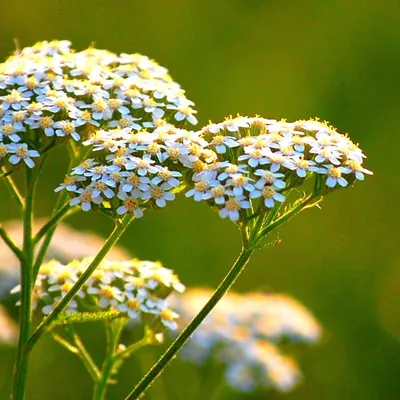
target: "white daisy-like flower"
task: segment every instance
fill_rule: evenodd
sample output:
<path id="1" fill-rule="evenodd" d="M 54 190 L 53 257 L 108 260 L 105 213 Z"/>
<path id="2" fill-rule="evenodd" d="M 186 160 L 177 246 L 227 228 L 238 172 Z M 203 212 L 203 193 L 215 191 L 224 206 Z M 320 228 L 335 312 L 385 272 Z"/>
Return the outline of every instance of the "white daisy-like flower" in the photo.
<path id="1" fill-rule="evenodd" d="M 81 209 L 86 212 L 91 210 L 92 208 L 92 203 L 99 205 L 103 202 L 103 200 L 100 196 L 94 197 L 91 188 L 87 187 L 89 188 L 83 189 L 83 188 L 75 190 L 77 191 L 75 192 L 79 195 L 70 200 L 70 204 L 71 206 L 80 205 Z"/>
<path id="2" fill-rule="evenodd" d="M 231 178 L 226 181 L 226 187 L 231 186 L 233 187 L 232 192 L 234 196 L 239 196 L 243 195 L 245 189 L 248 192 L 252 192 L 254 189 L 254 185 L 250 183 L 254 181 L 253 179 L 246 176 L 240 173 L 236 173 L 238 174 L 233 174 Z"/>
<path id="3" fill-rule="evenodd" d="M 352 171 L 351 170 L 350 168 L 341 167 L 337 167 L 330 165 L 324 165 L 323 167 L 325 168 L 319 168 L 319 173 L 328 175 L 328 178 L 326 180 L 326 184 L 329 188 L 333 188 L 338 184 L 343 187 L 345 187 L 348 185 L 348 181 L 342 176 L 343 172 L 344 174 L 348 174 Z"/>
<path id="4" fill-rule="evenodd" d="M 9 158 L 9 162 L 14 165 L 19 163 L 22 159 L 26 165 L 30 168 L 34 168 L 35 164 L 32 159 L 41 156 L 37 150 L 29 150 L 28 145 L 25 143 L 17 144 L 13 143 L 7 146 L 7 152 L 13 155 Z"/>
<path id="5" fill-rule="evenodd" d="M 222 218 L 228 218 L 232 221 L 238 221 L 240 217 L 240 209 L 249 209 L 251 206 L 250 202 L 247 199 L 246 201 L 244 196 L 238 196 L 234 197 L 230 197 L 225 203 L 223 208 L 219 211 L 219 216 Z"/>
<path id="6" fill-rule="evenodd" d="M 216 153 L 221 154 L 225 154 L 227 150 L 227 148 L 231 148 L 239 146 L 239 144 L 234 138 L 230 136 L 217 135 L 212 138 L 212 140 L 209 146 L 213 146 L 215 149 Z"/>
<path id="7" fill-rule="evenodd" d="M 281 178 L 284 178 L 284 174 L 280 173 L 274 173 L 270 171 L 261 169 L 259 169 L 254 172 L 255 175 L 260 177 L 260 179 L 255 183 L 254 187 L 260 190 L 262 189 L 267 185 L 272 185 L 275 189 L 279 190 L 285 188 L 286 184 L 284 180 Z"/>
<path id="8" fill-rule="evenodd" d="M 250 193 L 250 198 L 252 199 L 262 197 L 264 198 L 264 203 L 265 207 L 269 208 L 273 208 L 275 204 L 275 201 L 284 202 L 286 198 L 281 193 L 277 192 L 275 188 L 272 186 L 266 186 L 261 190 L 255 190 Z"/>
<path id="9" fill-rule="evenodd" d="M 64 179 L 64 182 L 57 187 L 57 188 L 53 191 L 58 192 L 65 189 L 66 190 L 71 192 L 75 192 L 77 190 L 78 186 L 77 187 L 77 182 L 82 182 L 86 180 L 86 178 L 82 176 L 76 175 L 71 176 L 67 175 Z"/>
<path id="10" fill-rule="evenodd" d="M 147 200 L 151 199 L 155 201 L 155 203 L 158 207 L 162 208 L 166 206 L 166 201 L 171 201 L 175 199 L 175 194 L 164 190 L 161 187 L 157 186 L 151 185 L 148 191 L 142 193 L 141 198 L 143 200 Z"/>
<path id="11" fill-rule="evenodd" d="M 59 121 L 55 122 L 53 126 L 56 130 L 55 129 L 55 134 L 59 137 L 66 137 L 70 136 L 76 141 L 80 141 L 81 138 L 78 132 L 76 132 L 76 128 L 80 125 L 75 121 L 63 120 L 65 121 Z"/>
<path id="12" fill-rule="evenodd" d="M 140 218 L 143 217 L 143 210 L 140 208 L 138 198 L 131 195 L 131 196 L 124 192 L 119 192 L 118 197 L 118 198 L 122 200 L 122 206 L 118 207 L 116 211 L 118 215 L 131 214 L 135 216 L 136 218 Z"/>

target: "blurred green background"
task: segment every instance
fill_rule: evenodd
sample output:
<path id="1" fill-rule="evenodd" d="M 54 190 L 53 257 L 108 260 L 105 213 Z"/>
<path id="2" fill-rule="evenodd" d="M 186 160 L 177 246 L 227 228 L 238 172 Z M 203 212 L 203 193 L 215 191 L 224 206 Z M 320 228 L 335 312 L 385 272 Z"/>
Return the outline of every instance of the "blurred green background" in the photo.
<path id="1" fill-rule="evenodd" d="M 97 47 L 117 52 L 142 52 L 168 68 L 196 105 L 201 126 L 211 120 L 218 121 L 230 114 L 255 115 L 292 120 L 316 116 L 326 119 L 360 143 L 368 157 L 366 165 L 376 174 L 351 190 L 339 191 L 325 199 L 321 210 L 314 209 L 304 213 L 280 230 L 281 246 L 258 252 L 235 287 L 236 291 L 263 290 L 289 293 L 311 309 L 325 329 L 325 338 L 319 346 L 300 352 L 300 362 L 305 378 L 304 383 L 291 394 L 229 395 L 238 399 L 352 399 L 375 400 L 400 398 L 400 341 L 399 175 L 395 168 L 399 159 L 400 23 L 400 3 L 394 0 L 338 1 L 269 1 L 265 0 L 141 1 L 21 0 L 17 2 L 2 2 L 0 24 L 0 55 L 2 60 L 14 50 L 13 38 L 17 37 L 23 47 L 40 40 L 69 39 L 78 50 L 94 42 Z M 159 260 L 176 271 L 187 286 L 216 286 L 239 252 L 239 236 L 233 224 L 219 218 L 206 206 L 181 197 L 163 211 L 150 213 L 132 225 L 121 244 L 142 259 Z M 47 337 L 36 348 L 31 359 L 28 400 L 90 399 L 91 381 L 79 362 Z M 168 399 L 190 399 L 197 377 L 187 365 L 175 360 L 163 378 L 149 392 L 149 399 L 159 400 L 162 387 L 167 388 Z M 142 353 L 139 360 L 131 360 L 122 371 L 119 384 L 110 391 L 110 399 L 122 399 L 162 349 Z M 54 200 L 52 190 L 63 178 L 66 159 L 58 153 L 42 184 L 37 205 L 38 216 L 46 216 Z M 109 222 L 97 214 L 81 213 L 68 221 L 77 228 L 96 231 L 106 236 L 110 228 Z M 6 399 L 10 386 L 14 349 L 3 347 L 0 351 L 0 399 Z M 0 187 L 0 221 L 16 217 L 17 213 L 4 190 Z M 86 331 L 94 350 L 101 351 L 103 338 L 96 329 Z"/>

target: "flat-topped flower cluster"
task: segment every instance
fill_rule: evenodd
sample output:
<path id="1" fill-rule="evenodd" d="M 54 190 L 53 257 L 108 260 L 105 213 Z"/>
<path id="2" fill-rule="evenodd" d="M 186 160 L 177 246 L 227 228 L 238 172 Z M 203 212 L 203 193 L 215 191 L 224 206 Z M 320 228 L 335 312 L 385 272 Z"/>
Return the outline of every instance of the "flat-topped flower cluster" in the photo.
<path id="1" fill-rule="evenodd" d="M 175 329 L 178 315 L 169 308 L 167 297 L 173 292 L 183 292 L 185 288 L 173 271 L 162 266 L 159 262 L 143 261 L 133 259 L 128 261 L 103 261 L 78 293 L 68 305 L 65 312 L 69 314 L 81 312 L 94 312 L 112 310 L 117 311 L 137 322 L 144 320 L 151 321 L 158 318 L 163 325 L 170 329 Z M 67 264 L 63 264 L 53 260 L 41 266 L 34 288 L 34 298 L 35 308 L 39 309 L 43 314 L 49 314 L 54 308 L 62 297 L 68 292 L 91 263 L 92 258 L 86 258 L 79 261 L 73 261 Z"/>
<path id="2" fill-rule="evenodd" d="M 372 172 L 362 166 L 365 155 L 347 136 L 339 133 L 329 125 L 315 120 L 290 122 L 271 120 L 259 117 L 238 117 L 228 119 L 221 123 L 208 125 L 196 132 L 165 126 L 158 127 L 152 132 L 134 132 L 130 127 L 108 132 L 97 131 L 83 144 L 93 146 L 93 157 L 76 167 L 57 190 L 66 188 L 72 195 L 71 205 L 80 204 L 84 211 L 105 203 L 117 214 L 131 213 L 137 217 L 143 216 L 143 209 L 151 206 L 164 207 L 169 200 L 173 200 L 176 192 L 183 186 L 187 186 L 186 196 L 198 201 L 204 201 L 217 208 L 221 217 L 237 221 L 244 215 L 266 212 L 285 200 L 287 191 L 303 184 L 304 180 L 313 176 L 319 180 L 318 189 L 320 195 L 338 187 L 344 187 Z"/>
<path id="3" fill-rule="evenodd" d="M 304 306 L 288 296 L 277 294 L 268 294 L 254 293 L 240 294 L 229 292 L 219 303 L 194 334 L 181 353 L 183 357 L 198 364 L 204 364 L 214 360 L 225 365 L 225 375 L 229 385 L 239 390 L 246 391 L 253 391 L 258 388 L 271 387 L 284 391 L 290 390 L 301 379 L 301 374 L 296 364 L 295 360 L 282 354 L 279 346 L 282 342 L 301 343 L 315 343 L 320 339 L 321 329 L 315 319 Z M 174 296 L 171 300 L 174 307 L 181 316 L 181 320 L 178 329 L 182 329 L 188 321 L 192 319 L 211 296 L 212 291 L 203 289 L 194 289 L 186 291 L 182 296 Z"/>
<path id="4" fill-rule="evenodd" d="M 108 51 L 91 48 L 78 52 L 71 49 L 69 41 L 39 42 L 32 47 L 27 47 L 16 53 L 0 65 L 0 166 L 5 165 L 9 167 L 24 162 L 29 168 L 33 168 L 41 156 L 55 145 L 71 138 L 78 143 L 95 130 L 108 130 L 120 127 L 134 130 L 151 129 L 169 122 L 181 127 L 187 120 L 189 124 L 197 124 L 193 103 L 186 98 L 183 91 L 177 83 L 173 81 L 166 69 L 147 57 L 139 54 L 122 54 L 118 55 Z"/>

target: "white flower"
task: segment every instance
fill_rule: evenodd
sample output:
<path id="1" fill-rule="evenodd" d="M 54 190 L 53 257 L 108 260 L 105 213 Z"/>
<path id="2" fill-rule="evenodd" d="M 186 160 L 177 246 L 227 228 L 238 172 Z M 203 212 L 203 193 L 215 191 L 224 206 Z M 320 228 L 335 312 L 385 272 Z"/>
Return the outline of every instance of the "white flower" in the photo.
<path id="1" fill-rule="evenodd" d="M 118 196 L 122 201 L 122 206 L 118 207 L 116 211 L 118 215 L 129 214 L 133 214 L 136 218 L 140 218 L 144 215 L 142 209 L 140 209 L 138 200 L 135 197 L 129 196 L 124 192 L 119 192 Z"/>
<path id="2" fill-rule="evenodd" d="M 286 185 L 286 183 L 281 179 L 279 178 L 284 178 L 284 174 L 280 173 L 274 173 L 270 171 L 266 170 L 259 169 L 254 172 L 255 176 L 260 176 L 261 178 L 256 182 L 254 186 L 259 190 L 263 189 L 266 185 L 272 185 L 276 190 L 283 189 Z"/>
<path id="3" fill-rule="evenodd" d="M 87 188 L 92 191 L 92 196 L 95 198 L 99 197 L 102 193 L 107 199 L 112 199 L 115 195 L 114 191 L 109 187 L 105 181 L 101 180 L 98 180 L 94 182 Z"/>
<path id="4" fill-rule="evenodd" d="M 13 124 L 6 124 L 4 125 L 0 125 L 0 140 L 4 140 L 6 138 L 10 139 L 11 141 L 15 143 L 20 141 L 21 137 L 16 133 L 19 131 L 15 128 Z M 22 131 L 25 131 L 25 128 L 23 128 Z"/>
<path id="5" fill-rule="evenodd" d="M 356 161 L 350 160 L 349 159 L 346 163 L 346 167 L 352 171 L 355 175 L 356 179 L 361 180 L 361 181 L 364 180 L 364 174 L 373 175 L 373 172 L 365 168 L 363 168 L 361 164 Z"/>
<path id="6" fill-rule="evenodd" d="M 89 187 L 85 189 L 79 189 L 75 192 L 79 194 L 80 195 L 70 200 L 70 205 L 73 206 L 80 204 L 81 207 L 83 211 L 90 211 L 92 207 L 92 203 L 100 205 L 103 201 L 103 200 L 100 196 L 96 197 L 93 197 L 92 191 Z"/>
<path id="7" fill-rule="evenodd" d="M 76 121 L 71 121 L 65 120 L 63 121 L 58 121 L 54 123 L 53 127 L 56 128 L 55 133 L 57 136 L 61 137 L 65 137 L 71 136 L 75 141 L 79 141 L 81 138 L 78 132 L 75 130 L 77 126 L 79 126 Z"/>
<path id="8" fill-rule="evenodd" d="M 347 180 L 341 176 L 343 173 L 347 174 L 351 172 L 351 169 L 342 167 L 335 167 L 331 165 L 324 165 L 325 169 L 321 168 L 318 173 L 329 175 L 326 181 L 326 185 L 331 188 L 333 188 L 338 184 L 343 187 L 346 187 L 348 184 Z"/>
<path id="9" fill-rule="evenodd" d="M 64 180 L 64 182 L 57 187 L 54 191 L 57 192 L 62 191 L 60 190 L 66 189 L 67 191 L 71 191 L 73 192 L 77 190 L 77 186 L 76 184 L 77 182 L 81 182 L 86 180 L 86 178 L 78 175 L 72 176 L 67 175 Z"/>
<path id="10" fill-rule="evenodd" d="M 254 190 L 254 186 L 250 183 L 254 180 L 252 179 L 247 177 L 240 173 L 236 173 L 238 174 L 233 174 L 231 178 L 226 181 L 226 186 L 233 186 L 233 187 L 232 191 L 234 196 L 239 196 L 243 195 L 244 191 L 245 190 L 249 192 L 251 192 Z"/>
<path id="11" fill-rule="evenodd" d="M 152 179 L 151 182 L 153 185 L 157 185 L 161 182 L 163 182 L 161 186 L 163 189 L 168 190 L 179 186 L 179 179 L 182 175 L 180 172 L 176 171 L 170 171 L 167 167 L 163 167 L 158 165 L 154 167 L 157 169 L 157 176 Z"/>
<path id="12" fill-rule="evenodd" d="M 208 181 L 204 180 L 199 180 L 201 181 L 194 183 L 194 188 L 189 190 L 184 196 L 189 197 L 193 196 L 193 197 L 196 202 L 208 199 L 212 197 L 210 193 L 208 191 L 210 187 L 210 185 Z"/>
<path id="13" fill-rule="evenodd" d="M 31 157 L 35 158 L 41 155 L 35 150 L 29 150 L 28 145 L 24 143 L 16 144 L 13 143 L 7 146 L 8 153 L 14 154 L 8 159 L 11 164 L 18 164 L 22 159 L 29 168 L 34 168 L 35 164 Z"/>
<path id="14" fill-rule="evenodd" d="M 29 102 L 28 104 L 29 99 L 28 97 L 24 97 L 24 93 L 22 93 L 17 90 L 13 89 L 10 93 L 4 96 L 0 96 L 1 110 L 6 111 L 11 108 L 17 111 L 28 106 Z"/>
<path id="15" fill-rule="evenodd" d="M 114 307 L 117 308 L 120 303 L 123 302 L 124 298 L 122 291 L 116 287 L 108 285 L 100 284 L 99 287 L 91 287 L 87 290 L 89 294 L 95 294 L 99 296 L 98 303 L 99 307 L 102 308 Z"/>
<path id="16" fill-rule="evenodd" d="M 275 204 L 275 200 L 281 202 L 285 201 L 285 197 L 281 193 L 277 192 L 273 186 L 266 186 L 262 189 L 262 191 L 259 190 L 255 190 L 250 193 L 250 198 L 254 199 L 255 198 L 263 197 L 264 199 L 264 205 L 268 208 L 273 208 Z"/>
<path id="17" fill-rule="evenodd" d="M 175 194 L 167 191 L 165 191 L 160 187 L 151 185 L 150 189 L 142 194 L 141 196 L 142 200 L 146 200 L 151 199 L 155 200 L 156 205 L 161 208 L 166 206 L 166 201 L 171 201 L 175 199 Z"/>
<path id="18" fill-rule="evenodd" d="M 141 192 L 146 192 L 149 188 L 150 179 L 147 177 L 139 176 L 132 172 L 121 172 L 120 176 L 124 179 L 123 180 L 120 187 L 122 192 L 127 192 L 125 193 L 131 192 L 132 196 L 136 198 L 140 197 Z"/>
<path id="19" fill-rule="evenodd" d="M 210 144 L 211 145 L 215 147 L 215 151 L 219 154 L 225 154 L 228 148 L 226 147 L 231 148 L 239 146 L 239 144 L 234 138 L 230 136 L 217 135 L 212 138 L 212 140 Z"/>
<path id="20" fill-rule="evenodd" d="M 231 221 L 238 221 L 240 216 L 240 213 L 239 213 L 241 209 L 249 209 L 251 206 L 249 201 L 245 200 L 245 196 L 238 196 L 234 197 L 230 197 L 226 202 L 225 205 L 226 206 L 219 211 L 219 216 L 222 218 L 227 218 L 228 216 Z"/>

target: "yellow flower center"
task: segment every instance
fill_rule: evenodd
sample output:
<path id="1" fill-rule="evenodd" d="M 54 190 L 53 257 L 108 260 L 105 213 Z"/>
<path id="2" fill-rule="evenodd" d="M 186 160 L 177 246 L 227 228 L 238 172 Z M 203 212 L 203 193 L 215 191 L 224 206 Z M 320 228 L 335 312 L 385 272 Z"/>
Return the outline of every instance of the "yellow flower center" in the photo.
<path id="1" fill-rule="evenodd" d="M 101 99 L 96 99 L 92 105 L 92 107 L 93 111 L 97 112 L 101 112 L 107 110 L 108 107 L 106 102 Z"/>
<path id="2" fill-rule="evenodd" d="M 0 144 L 0 158 L 1 158 L 5 157 L 7 153 L 7 149 L 5 145 Z"/>
<path id="3" fill-rule="evenodd" d="M 217 145 L 215 146 L 222 145 L 224 142 L 224 136 L 220 135 L 218 135 L 214 137 L 212 141 L 212 144 Z"/>
<path id="4" fill-rule="evenodd" d="M 172 321 L 176 319 L 175 315 L 172 311 L 168 309 L 164 309 L 160 314 L 161 319 L 169 321 Z"/>
<path id="5" fill-rule="evenodd" d="M 61 128 L 65 134 L 69 135 L 75 131 L 75 129 L 72 123 L 68 121 L 64 121 L 62 122 L 61 123 Z"/>
<path id="6" fill-rule="evenodd" d="M 155 154 L 160 151 L 160 145 L 155 142 L 153 142 L 149 144 L 148 147 L 147 151 L 151 154 Z"/>
<path id="7" fill-rule="evenodd" d="M 206 164 L 200 160 L 197 160 L 193 163 L 192 167 L 194 172 L 197 173 L 204 171 L 206 168 Z"/>
<path id="8" fill-rule="evenodd" d="M 173 160 L 177 160 L 179 157 L 180 153 L 180 149 L 176 147 L 169 147 L 167 151 L 172 161 Z"/>
<path id="9" fill-rule="evenodd" d="M 39 125 L 42 129 L 49 128 L 53 125 L 54 122 L 52 118 L 48 116 L 46 116 L 39 119 Z"/>
<path id="10" fill-rule="evenodd" d="M 140 309 L 140 301 L 138 299 L 134 298 L 133 298 L 126 301 L 126 306 L 131 310 L 136 311 Z"/>
<path id="11" fill-rule="evenodd" d="M 234 198 L 231 198 L 226 202 L 225 207 L 228 211 L 235 211 L 240 209 L 240 204 L 239 200 L 238 200 Z"/>
<path id="12" fill-rule="evenodd" d="M 342 173 L 341 172 L 338 168 L 332 167 L 331 167 L 329 171 L 329 175 L 334 178 L 340 178 Z"/>
<path id="13" fill-rule="evenodd" d="M 133 212 L 134 210 L 138 208 L 138 201 L 134 199 L 130 198 L 129 198 L 125 200 L 124 201 L 123 203 L 126 208 L 127 208 L 129 212 Z"/>
<path id="14" fill-rule="evenodd" d="M 20 122 L 24 121 L 25 117 L 25 115 L 21 112 L 15 112 L 13 115 L 14 121 L 19 122 Z"/>
<path id="15" fill-rule="evenodd" d="M 169 180 L 172 176 L 171 170 L 170 172 L 168 169 L 164 168 L 158 172 L 159 176 L 165 181 Z"/>
<path id="16" fill-rule="evenodd" d="M 207 191 L 209 187 L 209 185 L 207 181 L 203 180 L 198 182 L 194 185 L 196 191 L 203 192 Z"/>
<path id="17" fill-rule="evenodd" d="M 158 187 L 153 187 L 151 190 L 151 194 L 154 199 L 158 199 L 161 198 L 164 194 L 164 190 Z"/>
<path id="18" fill-rule="evenodd" d="M 309 165 L 309 164 L 308 160 L 300 159 L 296 161 L 296 164 L 298 168 L 303 169 L 307 169 Z"/>
<path id="19" fill-rule="evenodd" d="M 233 174 L 238 172 L 238 166 L 232 164 L 228 166 L 225 170 L 226 173 L 229 174 Z"/>
<path id="20" fill-rule="evenodd" d="M 111 99 L 110 98 L 109 103 L 110 108 L 115 109 L 119 108 L 122 104 L 122 100 L 120 99 Z"/>
<path id="21" fill-rule="evenodd" d="M 7 136 L 13 134 L 15 130 L 13 125 L 9 124 L 8 125 L 4 125 L 2 128 L 3 133 Z"/>
<path id="22" fill-rule="evenodd" d="M 101 297 L 105 297 L 110 299 L 114 297 L 114 291 L 112 287 L 108 286 L 104 286 L 100 289 L 99 293 Z"/>
<path id="23" fill-rule="evenodd" d="M 16 150 L 16 155 L 21 158 L 25 158 L 28 157 L 28 149 L 24 147 L 18 147 Z"/>
<path id="24" fill-rule="evenodd" d="M 221 185 L 214 187 L 211 191 L 213 197 L 219 197 L 223 196 L 225 192 L 225 188 Z"/>
<path id="25" fill-rule="evenodd" d="M 241 176 L 234 177 L 232 182 L 235 187 L 243 187 L 246 183 L 246 178 L 244 176 L 240 175 Z"/>
<path id="26" fill-rule="evenodd" d="M 267 186 L 263 188 L 262 194 L 265 199 L 269 199 L 272 198 L 275 193 L 275 189 L 271 186 Z"/>
<path id="27" fill-rule="evenodd" d="M 91 202 L 92 198 L 92 196 L 91 192 L 87 191 L 81 194 L 81 201 L 84 202 Z"/>

